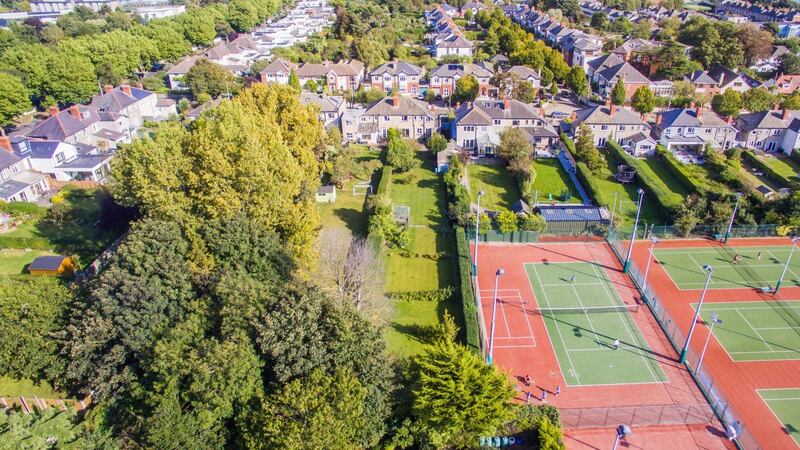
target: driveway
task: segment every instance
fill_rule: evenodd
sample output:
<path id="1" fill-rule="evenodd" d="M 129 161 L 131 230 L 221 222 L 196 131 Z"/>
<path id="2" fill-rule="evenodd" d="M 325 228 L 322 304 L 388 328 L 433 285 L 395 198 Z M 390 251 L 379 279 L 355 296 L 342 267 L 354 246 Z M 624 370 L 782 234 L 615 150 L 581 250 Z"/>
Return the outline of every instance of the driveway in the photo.
<path id="1" fill-rule="evenodd" d="M 554 101 L 549 101 L 544 107 L 545 114 L 546 118 L 551 119 L 551 123 L 556 127 L 564 118 L 571 117 L 573 112 L 586 107 L 585 105 L 579 104 L 575 98 L 570 96 L 562 96 L 558 95 Z M 553 118 L 553 112 L 563 113 L 565 116 L 558 118 Z"/>

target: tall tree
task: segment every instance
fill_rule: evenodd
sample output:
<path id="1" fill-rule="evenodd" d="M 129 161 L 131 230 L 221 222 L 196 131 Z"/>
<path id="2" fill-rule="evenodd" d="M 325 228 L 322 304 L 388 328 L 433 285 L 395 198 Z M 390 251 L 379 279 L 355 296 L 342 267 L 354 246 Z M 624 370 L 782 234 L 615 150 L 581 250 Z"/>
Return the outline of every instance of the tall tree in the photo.
<path id="1" fill-rule="evenodd" d="M 290 87 L 299 92 L 301 89 L 300 82 L 297 74 L 295 69 L 293 67 L 290 71 L 290 73 L 288 83 Z"/>
<path id="2" fill-rule="evenodd" d="M 213 97 L 217 97 L 223 94 L 231 93 L 235 92 L 238 86 L 233 76 L 228 70 L 216 63 L 204 58 L 200 58 L 189 70 L 185 77 L 185 83 L 195 97 L 203 93 L 208 94 Z"/>
<path id="3" fill-rule="evenodd" d="M 578 96 L 586 96 L 589 92 L 589 87 L 587 77 L 582 67 L 578 66 L 574 66 L 570 69 L 566 79 L 566 85 Z"/>
<path id="4" fill-rule="evenodd" d="M 462 102 L 473 101 L 477 97 L 479 90 L 479 83 L 476 77 L 472 75 L 467 75 L 462 77 L 457 81 L 453 95 L 453 100 L 457 102 Z"/>
<path id="5" fill-rule="evenodd" d="M 719 114 L 725 116 L 731 116 L 735 117 L 739 115 L 742 107 L 742 97 L 740 93 L 732 89 L 728 89 L 723 94 L 714 96 L 712 103 L 714 110 Z"/>
<path id="6" fill-rule="evenodd" d="M 412 387 L 412 413 L 428 444 L 436 447 L 449 446 L 459 447 L 474 445 L 479 436 L 493 434 L 511 415 L 511 401 L 515 392 L 506 375 L 498 371 L 495 366 L 487 366 L 479 356 L 461 345 L 443 341 L 428 348 L 427 352 L 416 359 L 417 370 Z"/>
<path id="7" fill-rule="evenodd" d="M 748 66 L 755 64 L 758 60 L 767 58 L 771 55 L 774 39 L 774 35 L 767 31 L 760 28 L 754 24 L 749 23 L 739 25 L 739 31 L 736 35 L 743 49 L 744 55 L 744 64 Z"/>
<path id="8" fill-rule="evenodd" d="M 232 0 L 228 2 L 227 11 L 227 19 L 233 29 L 239 32 L 247 32 L 257 24 L 259 20 L 258 7 L 256 3 L 252 0 Z"/>
<path id="9" fill-rule="evenodd" d="M 29 97 L 28 91 L 18 77 L 10 74 L 0 72 L 0 126 L 4 126 L 9 124 L 19 115 L 30 110 L 32 106 Z"/>
<path id="10" fill-rule="evenodd" d="M 575 146 L 576 152 L 576 159 L 579 161 L 584 162 L 591 171 L 596 174 L 600 172 L 605 166 L 605 161 L 602 155 L 594 144 L 593 134 L 591 129 L 585 122 L 580 124 L 578 138 Z"/>
<path id="11" fill-rule="evenodd" d="M 778 72 L 784 74 L 796 74 L 800 73 L 800 57 L 794 54 L 790 53 L 785 53 L 779 57 L 779 65 Z"/>
<path id="12" fill-rule="evenodd" d="M 655 96 L 648 86 L 642 86 L 636 90 L 632 98 L 632 103 L 633 109 L 643 115 L 650 113 L 654 109 L 656 101 Z"/>
<path id="13" fill-rule="evenodd" d="M 755 89 L 751 89 L 745 92 L 742 96 L 742 107 L 747 110 L 753 112 L 758 112 L 767 111 L 771 109 L 776 101 L 776 99 L 766 88 L 760 87 Z"/>
<path id="14" fill-rule="evenodd" d="M 416 149 L 412 144 L 402 139 L 397 129 L 392 128 L 388 131 L 387 136 L 386 163 L 394 168 L 399 172 L 405 172 L 410 170 L 417 166 L 418 162 L 416 158 Z"/>
<path id="15" fill-rule="evenodd" d="M 613 103 L 617 105 L 624 105 L 627 97 L 627 93 L 624 81 L 622 78 L 619 78 L 612 89 L 610 97 Z"/>

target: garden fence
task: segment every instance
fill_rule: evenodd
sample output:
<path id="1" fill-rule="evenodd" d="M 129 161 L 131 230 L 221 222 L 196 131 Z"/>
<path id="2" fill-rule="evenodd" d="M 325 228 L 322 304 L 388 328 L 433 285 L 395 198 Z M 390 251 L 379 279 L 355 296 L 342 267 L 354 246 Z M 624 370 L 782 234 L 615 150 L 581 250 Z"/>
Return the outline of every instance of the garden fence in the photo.
<path id="1" fill-rule="evenodd" d="M 755 438 L 744 426 L 739 419 L 738 415 L 722 393 L 717 389 L 715 379 L 703 368 L 698 372 L 692 368 L 697 366 L 698 357 L 695 352 L 689 349 L 686 361 L 686 366 L 696 383 L 701 389 L 709 403 L 711 409 L 724 425 L 733 427 L 737 432 L 736 444 L 742 450 L 757 450 L 761 448 Z M 628 268 L 630 277 L 639 291 L 643 302 L 647 305 L 672 345 L 675 351 L 679 353 L 686 341 L 686 337 L 672 318 L 668 311 L 644 278 L 643 273 L 632 260 Z M 611 229 L 605 238 L 620 261 L 624 262 L 629 244 L 630 234 Z"/>

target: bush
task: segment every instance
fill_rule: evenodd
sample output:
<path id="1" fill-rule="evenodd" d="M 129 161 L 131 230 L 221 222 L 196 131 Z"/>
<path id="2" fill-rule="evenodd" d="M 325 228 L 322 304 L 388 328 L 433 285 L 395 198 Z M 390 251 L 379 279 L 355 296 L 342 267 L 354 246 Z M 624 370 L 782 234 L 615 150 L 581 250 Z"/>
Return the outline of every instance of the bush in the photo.
<path id="1" fill-rule="evenodd" d="M 532 214 L 520 217 L 518 225 L 519 229 L 524 231 L 543 232 L 546 230 L 546 223 L 543 217 L 537 214 Z"/>
<path id="2" fill-rule="evenodd" d="M 461 302 L 464 316 L 465 338 L 466 345 L 472 350 L 476 352 L 480 351 L 480 337 L 477 311 L 471 281 L 471 262 L 469 254 L 469 244 L 465 230 L 459 227 L 453 227 L 456 240 L 456 246 L 459 274 L 459 295 Z"/>
<path id="3" fill-rule="evenodd" d="M 495 218 L 497 225 L 498 231 L 501 233 L 509 233 L 514 232 L 518 230 L 517 217 L 513 212 L 509 210 L 501 209 L 497 214 Z"/>
<path id="4" fill-rule="evenodd" d="M 664 147 L 658 144 L 656 148 L 658 157 L 663 161 L 666 169 L 682 184 L 684 188 L 692 192 L 703 194 L 708 191 L 708 188 L 687 171 L 683 164 L 676 160 L 672 154 Z"/>
<path id="5" fill-rule="evenodd" d="M 32 203 L 26 202 L 0 202 L 0 212 L 4 212 L 16 217 L 44 218 L 47 212 L 47 209 Z"/>
<path id="6" fill-rule="evenodd" d="M 593 202 L 600 206 L 608 206 L 609 202 L 605 201 L 605 197 L 602 195 L 602 191 L 588 166 L 582 162 L 576 162 L 576 176 Z"/>
<path id="7" fill-rule="evenodd" d="M 392 174 L 392 166 L 383 166 L 379 183 L 375 193 L 375 196 L 381 197 L 388 196 L 390 190 Z"/>
<path id="8" fill-rule="evenodd" d="M 388 297 L 394 300 L 409 301 L 416 301 L 441 302 L 449 300 L 453 297 L 455 290 L 452 286 L 446 286 L 448 287 L 431 290 L 409 291 L 393 293 L 388 294 Z"/>

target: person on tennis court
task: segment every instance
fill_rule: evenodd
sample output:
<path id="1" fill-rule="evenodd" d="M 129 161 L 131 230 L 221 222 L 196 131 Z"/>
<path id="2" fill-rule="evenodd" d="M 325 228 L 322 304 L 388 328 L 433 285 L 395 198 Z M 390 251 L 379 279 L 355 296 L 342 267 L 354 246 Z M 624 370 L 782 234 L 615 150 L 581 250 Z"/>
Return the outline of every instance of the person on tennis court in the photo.
<path id="1" fill-rule="evenodd" d="M 526 386 L 530 386 L 531 384 L 531 379 L 529 375 L 525 375 L 524 380 L 524 382 Z"/>
<path id="2" fill-rule="evenodd" d="M 531 395 L 532 395 L 530 391 L 526 391 L 526 403 L 530 403 L 530 401 Z"/>
<path id="3" fill-rule="evenodd" d="M 541 400 L 542 402 L 546 402 L 547 395 L 547 391 L 543 389 L 542 388 Z"/>
<path id="4" fill-rule="evenodd" d="M 557 385 L 555 389 L 554 395 L 557 396 L 560 394 L 561 390 L 560 385 Z"/>
<path id="5" fill-rule="evenodd" d="M 742 258 L 740 254 L 738 254 L 738 253 L 734 255 L 732 262 L 734 265 L 738 265 L 740 262 Z"/>
<path id="6" fill-rule="evenodd" d="M 762 257 L 763 252 L 759 251 L 757 255 L 757 260 L 761 261 Z"/>
<path id="7" fill-rule="evenodd" d="M 620 344 L 620 343 L 619 339 L 615 339 L 612 344 L 613 350 L 617 350 L 619 348 Z"/>
<path id="8" fill-rule="evenodd" d="M 569 281 L 572 284 L 574 284 L 576 279 L 576 274 L 574 274 L 570 276 Z"/>

